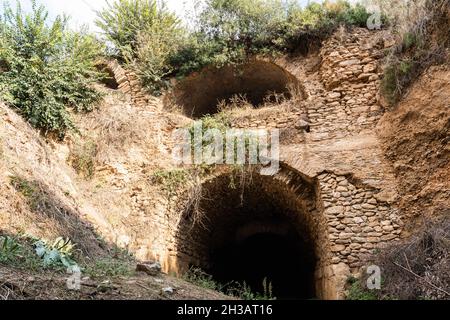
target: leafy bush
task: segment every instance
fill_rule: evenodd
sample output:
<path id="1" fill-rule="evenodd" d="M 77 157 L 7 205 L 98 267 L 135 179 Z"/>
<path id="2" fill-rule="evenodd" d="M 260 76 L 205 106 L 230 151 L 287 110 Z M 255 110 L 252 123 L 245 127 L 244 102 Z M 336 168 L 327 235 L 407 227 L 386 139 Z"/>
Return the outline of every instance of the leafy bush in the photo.
<path id="1" fill-rule="evenodd" d="M 103 31 L 107 38 L 115 47 L 116 53 L 118 58 L 124 61 L 131 56 L 135 56 L 139 46 L 139 38 L 141 33 L 150 32 L 158 32 L 177 31 L 179 24 L 178 18 L 165 7 L 164 3 L 160 6 L 156 0 L 116 0 L 111 3 L 108 0 L 107 7 L 98 13 L 98 18 L 95 23 Z M 159 37 L 160 33 L 155 35 Z"/>
<path id="2" fill-rule="evenodd" d="M 239 52 L 247 54 L 252 54 L 262 50 L 275 39 L 277 33 L 283 25 L 285 8 L 282 1 L 276 0 L 211 0 L 207 2 L 205 10 L 201 13 L 199 21 L 199 29 L 206 38 L 221 42 L 227 47 L 228 53 Z"/>
<path id="3" fill-rule="evenodd" d="M 363 286 L 360 280 L 353 278 L 348 279 L 348 283 L 350 286 L 346 299 L 349 300 L 377 300 L 377 296 L 372 292 L 374 291 L 370 291 Z"/>
<path id="4" fill-rule="evenodd" d="M 204 38 L 204 34 L 197 32 L 190 35 L 182 44 L 178 50 L 171 54 L 169 58 L 169 62 L 174 71 L 174 75 L 178 77 L 183 77 L 188 75 L 194 71 L 200 70 L 205 67 L 211 65 L 219 67 L 234 61 L 242 60 L 244 56 L 241 52 L 237 51 L 230 52 L 224 43 L 218 40 Z"/>
<path id="5" fill-rule="evenodd" d="M 343 23 L 346 25 L 351 25 L 361 27 L 367 27 L 367 22 L 371 14 L 368 13 L 366 9 L 362 4 L 358 3 L 353 6 L 348 2 L 343 0 L 339 0 L 335 2 L 325 2 L 325 7 L 327 11 L 328 19 L 339 23 Z"/>
<path id="6" fill-rule="evenodd" d="M 59 16 L 53 21 L 49 21 L 47 12 L 43 6 L 39 6 L 32 0 L 32 13 L 25 13 L 18 2 L 16 11 L 6 4 L 3 16 L 0 20 L 0 59 L 3 71 L 0 75 L 0 97 L 13 106 L 35 127 L 43 130 L 45 134 L 54 133 L 63 138 L 67 130 L 75 128 L 68 111 L 66 107 L 70 107 L 79 112 L 92 110 L 92 105 L 100 99 L 101 95 L 91 86 L 100 76 L 95 67 L 96 58 L 102 53 L 102 46 L 90 35 L 86 31 L 72 32 L 67 29 L 68 18 L 64 16 Z"/>
<path id="7" fill-rule="evenodd" d="M 312 2 L 303 9 L 297 1 L 265 0 L 209 0 L 204 11 L 200 15 L 198 26 L 199 32 L 208 40 L 223 45 L 222 51 L 223 57 L 217 62 L 238 62 L 251 54 L 275 54 L 280 51 L 284 51 L 295 44 L 290 43 L 300 34 L 306 32 L 326 33 L 330 32 L 340 24 L 351 26 L 366 26 L 369 15 L 364 6 L 360 5 L 352 5 L 346 1 L 340 0 L 336 2 L 325 1 L 323 4 Z"/>
<path id="8" fill-rule="evenodd" d="M 0 263 L 6 265 L 29 270 L 38 270 L 42 269 L 42 264 L 40 259 L 36 255 L 32 247 L 31 240 L 28 238 L 21 236 L 12 236 L 4 235 L 0 237 Z"/>
<path id="9" fill-rule="evenodd" d="M 195 267 L 191 267 L 188 271 L 184 276 L 184 279 L 189 282 L 195 285 L 206 289 L 219 291 L 222 289 L 220 285 L 214 280 L 212 276 L 203 271 L 201 268 Z"/>
<path id="10" fill-rule="evenodd" d="M 13 237 L 7 236 L 0 236 L 0 262 L 12 266 L 29 270 L 40 270 L 45 269 L 60 270 L 68 268 L 75 270 L 80 269 L 73 258 L 73 250 L 74 246 L 71 241 L 60 238 L 56 239 L 51 245 L 45 241 L 40 239 L 34 239 L 28 236 L 17 236 Z"/>
<path id="11" fill-rule="evenodd" d="M 207 0 L 202 12 L 194 19 L 192 32 L 182 28 L 178 19 L 162 5 L 158 6 L 154 0 L 117 0 L 99 14 L 98 26 L 104 31 L 108 40 L 114 44 L 118 58 L 131 65 L 140 76 L 143 83 L 151 92 L 159 94 L 168 84 L 167 79 L 172 76 L 182 77 L 209 65 L 220 67 L 231 64 L 240 64 L 252 55 L 276 55 L 281 52 L 294 49 L 301 43 L 304 35 L 314 34 L 321 40 L 340 24 L 364 26 L 369 16 L 364 7 L 360 5 L 353 6 L 346 1 L 338 1 L 337 5 L 326 2 L 322 4 L 312 3 L 303 10 L 297 1 L 267 0 Z"/>
<path id="12" fill-rule="evenodd" d="M 171 54 L 176 51 L 183 39 L 184 31 L 181 27 L 179 19 L 165 7 L 163 2 L 160 6 L 156 0 L 116 0 L 98 13 L 97 26 L 101 28 L 109 41 L 114 45 L 115 55 L 120 61 L 125 62 L 139 74 L 143 83 L 152 93 L 157 94 L 167 86 L 165 77 L 171 73 L 172 69 L 168 60 Z"/>
<path id="13" fill-rule="evenodd" d="M 190 175 L 188 171 L 181 169 L 176 169 L 172 170 L 158 170 L 152 174 L 151 180 L 155 183 L 162 184 L 163 190 L 167 193 L 168 197 L 172 197 L 181 186 L 185 185 L 189 181 Z"/>

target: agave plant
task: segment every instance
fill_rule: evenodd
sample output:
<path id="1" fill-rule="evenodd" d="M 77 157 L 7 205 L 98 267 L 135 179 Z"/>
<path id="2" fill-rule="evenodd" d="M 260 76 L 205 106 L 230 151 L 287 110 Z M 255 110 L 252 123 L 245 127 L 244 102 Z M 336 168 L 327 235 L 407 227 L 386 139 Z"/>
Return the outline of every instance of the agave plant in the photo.
<path id="1" fill-rule="evenodd" d="M 52 244 L 48 244 L 45 240 L 39 240 L 34 243 L 35 251 L 38 256 L 43 260 L 43 264 L 45 268 L 52 268 L 63 267 L 73 269 L 77 267 L 77 263 L 73 260 L 72 256 L 74 245 L 71 240 L 60 237 L 55 240 Z"/>

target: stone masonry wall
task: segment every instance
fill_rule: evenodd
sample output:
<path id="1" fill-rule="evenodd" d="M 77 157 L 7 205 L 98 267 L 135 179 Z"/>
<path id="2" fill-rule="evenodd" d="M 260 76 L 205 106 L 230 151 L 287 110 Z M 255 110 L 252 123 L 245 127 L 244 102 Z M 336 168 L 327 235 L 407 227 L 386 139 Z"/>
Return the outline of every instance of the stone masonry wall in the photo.
<path id="1" fill-rule="evenodd" d="M 317 275 L 317 282 L 323 297 L 334 299 L 342 298 L 346 279 L 352 274 L 358 274 L 365 256 L 380 246 L 399 239 L 402 231 L 403 220 L 395 206 L 397 194 L 395 180 L 390 168 L 384 162 L 375 131 L 376 126 L 384 111 L 380 104 L 378 96 L 381 70 L 380 66 L 383 50 L 390 45 L 390 39 L 384 37 L 384 33 L 360 29 L 356 29 L 346 34 L 337 33 L 324 43 L 319 55 L 320 61 L 316 70 L 308 70 L 301 65 L 303 58 L 298 58 L 297 63 L 288 62 L 284 64 L 287 70 L 303 83 L 308 99 L 300 101 L 293 100 L 286 105 L 238 115 L 233 119 L 233 126 L 239 128 L 278 128 L 297 137 L 281 147 L 281 161 L 294 171 L 317 183 L 317 206 L 323 225 L 317 228 L 319 234 L 313 236 L 326 240 L 321 246 L 324 250 L 320 258 L 321 267 Z M 191 243 L 178 233 L 180 220 L 175 218 L 173 205 L 163 201 L 156 201 L 141 192 L 133 194 L 133 208 L 142 218 L 142 223 L 150 226 L 151 234 L 133 236 L 139 240 L 134 245 L 140 259 L 159 259 L 167 272 L 178 272 L 181 262 L 203 259 L 192 252 Z M 137 104 L 144 103 L 146 98 L 140 96 L 137 84 L 132 76 L 113 62 L 112 67 L 122 91 L 131 95 Z M 307 120 L 310 125 L 310 132 L 305 132 L 297 123 Z"/>
<path id="2" fill-rule="evenodd" d="M 319 174 L 321 198 L 323 202 L 324 212 L 328 225 L 328 235 L 333 255 L 330 263 L 338 264 L 343 262 L 355 271 L 362 266 L 361 258 L 379 245 L 394 240 L 398 240 L 401 232 L 402 222 L 396 210 L 387 203 L 377 198 L 377 190 L 364 186 L 360 186 L 344 176 L 340 176 L 330 173 Z"/>
<path id="3" fill-rule="evenodd" d="M 133 72 L 126 70 L 120 66 L 117 60 L 113 60 L 108 63 L 108 67 L 112 72 L 116 81 L 118 84 L 118 89 L 125 94 L 129 95 L 132 103 L 136 106 L 143 106 L 148 105 L 151 99 L 146 93 L 142 87 L 139 80 L 137 75 Z"/>

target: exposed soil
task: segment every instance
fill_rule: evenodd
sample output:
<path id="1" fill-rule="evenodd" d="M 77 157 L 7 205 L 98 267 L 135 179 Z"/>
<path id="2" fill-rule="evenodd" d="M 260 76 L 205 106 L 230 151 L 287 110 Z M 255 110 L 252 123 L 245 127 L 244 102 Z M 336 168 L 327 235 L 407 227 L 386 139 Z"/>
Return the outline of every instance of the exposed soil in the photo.
<path id="1" fill-rule="evenodd" d="M 202 288 L 197 287 L 184 281 L 164 275 L 153 277 L 140 273 L 130 277 L 123 277 L 96 279 L 83 278 L 81 284 L 81 290 L 69 290 L 67 286 L 67 282 L 69 275 L 63 275 L 56 273 L 32 273 L 6 267 L 0 265 L 0 300 L 121 300 L 204 300 L 231 299 L 219 293 Z M 174 293 L 165 293 L 163 289 L 172 288 Z"/>
<path id="2" fill-rule="evenodd" d="M 378 127 L 379 134 L 383 142 L 383 147 L 387 160 L 392 164 L 396 176 L 401 197 L 399 205 L 402 211 L 410 217 L 432 217 L 441 215 L 450 214 L 450 69 L 446 65 L 432 68 L 422 75 L 409 92 L 403 101 L 391 111 L 385 114 Z"/>

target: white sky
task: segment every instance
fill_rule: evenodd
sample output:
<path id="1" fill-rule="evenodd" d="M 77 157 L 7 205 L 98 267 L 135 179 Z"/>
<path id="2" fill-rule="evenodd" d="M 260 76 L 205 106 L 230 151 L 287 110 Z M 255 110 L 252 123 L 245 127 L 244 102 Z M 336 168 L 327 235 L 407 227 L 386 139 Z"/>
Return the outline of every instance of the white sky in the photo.
<path id="1" fill-rule="evenodd" d="M 90 26 L 91 30 L 95 30 L 94 21 L 96 17 L 95 10 L 101 10 L 106 4 L 106 0 L 38 0 L 38 3 L 44 4 L 49 11 L 51 16 L 55 16 L 59 14 L 66 13 L 72 17 L 71 22 L 73 26 L 88 25 Z M 194 6 L 195 0 L 165 0 L 169 8 L 177 13 L 180 17 L 184 18 L 186 16 L 186 12 L 191 12 Z M 30 7 L 30 0 L 18 0 L 22 5 L 26 9 Z M 310 1 L 308 0 L 297 0 L 304 5 Z M 15 0 L 8 0 L 11 4 L 15 4 Z M 0 3 L 4 2 L 6 0 L 0 0 Z M 314 0 L 317 2 L 321 0 Z M 0 11 L 2 11 L 1 7 Z"/>

